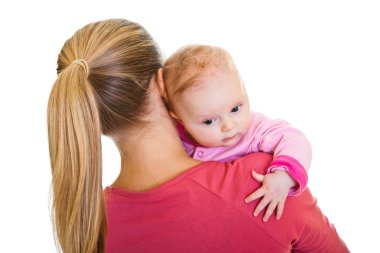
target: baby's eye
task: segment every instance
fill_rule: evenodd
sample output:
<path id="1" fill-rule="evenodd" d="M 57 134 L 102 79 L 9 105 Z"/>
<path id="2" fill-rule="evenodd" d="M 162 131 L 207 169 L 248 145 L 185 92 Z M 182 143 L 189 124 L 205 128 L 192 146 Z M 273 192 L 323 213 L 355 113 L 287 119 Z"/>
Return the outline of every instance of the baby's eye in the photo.
<path id="1" fill-rule="evenodd" d="M 215 119 L 208 119 L 204 121 L 203 120 L 203 124 L 208 125 L 212 125 L 215 121 Z"/>
<path id="2" fill-rule="evenodd" d="M 233 113 L 238 112 L 240 109 L 242 105 L 238 105 L 234 107 L 231 109 L 232 114 Z"/>

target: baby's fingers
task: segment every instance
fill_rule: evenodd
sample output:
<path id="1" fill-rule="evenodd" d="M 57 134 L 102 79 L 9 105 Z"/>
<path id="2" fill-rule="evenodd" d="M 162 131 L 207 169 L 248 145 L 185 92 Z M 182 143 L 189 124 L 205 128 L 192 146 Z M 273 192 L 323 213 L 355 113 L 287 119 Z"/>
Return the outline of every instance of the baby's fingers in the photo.
<path id="1" fill-rule="evenodd" d="M 264 188 L 262 187 L 260 188 L 248 196 L 245 200 L 246 203 L 248 203 L 263 196 L 264 196 L 265 192 Z"/>
<path id="2" fill-rule="evenodd" d="M 283 212 L 285 201 L 279 201 L 277 207 L 276 215 L 276 219 L 279 220 L 281 217 Z"/>
<path id="3" fill-rule="evenodd" d="M 261 174 L 258 173 L 253 170 L 251 173 L 252 177 L 257 181 L 261 183 L 264 181 L 265 175 Z"/>
<path id="4" fill-rule="evenodd" d="M 262 210 L 266 207 L 271 200 L 272 199 L 268 198 L 264 197 L 259 203 L 256 208 L 253 214 L 256 218 Z"/>
<path id="5" fill-rule="evenodd" d="M 277 204 L 279 203 L 275 201 L 271 201 L 267 208 L 264 216 L 263 219 L 264 222 L 267 222 L 269 218 L 273 213 L 276 208 Z"/>

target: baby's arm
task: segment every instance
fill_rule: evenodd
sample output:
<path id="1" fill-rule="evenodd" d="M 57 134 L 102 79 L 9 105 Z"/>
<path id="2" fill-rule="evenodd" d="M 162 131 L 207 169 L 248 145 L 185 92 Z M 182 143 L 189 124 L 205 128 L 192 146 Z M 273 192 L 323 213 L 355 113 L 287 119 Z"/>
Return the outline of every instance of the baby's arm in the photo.
<path id="1" fill-rule="evenodd" d="M 279 170 L 285 170 L 298 184 L 290 190 L 289 195 L 296 195 L 302 192 L 306 188 L 308 179 L 307 176 L 307 172 L 310 166 L 312 153 L 310 143 L 302 132 L 292 126 L 284 120 L 272 119 L 267 118 L 263 115 L 258 113 L 253 113 L 252 126 L 249 133 L 252 137 L 252 141 L 250 145 L 251 152 L 265 152 L 273 154 L 273 161 L 266 172 L 270 173 Z"/>
<path id="2" fill-rule="evenodd" d="M 252 173 L 253 178 L 262 183 L 262 187 L 254 192 L 245 199 L 247 203 L 262 197 L 254 212 L 255 217 L 267 206 L 263 220 L 267 221 L 276 208 L 276 219 L 280 219 L 283 211 L 285 202 L 288 195 L 296 195 L 302 192 L 306 188 L 307 182 L 307 171 L 310 165 L 311 155 L 311 147 L 309 142 L 303 134 L 285 121 L 269 119 L 258 113 L 253 113 L 253 120 L 250 134 L 253 136 L 251 146 L 252 152 L 264 152 L 273 153 L 273 160 L 267 171 L 266 175 L 257 174 L 254 170 Z"/>

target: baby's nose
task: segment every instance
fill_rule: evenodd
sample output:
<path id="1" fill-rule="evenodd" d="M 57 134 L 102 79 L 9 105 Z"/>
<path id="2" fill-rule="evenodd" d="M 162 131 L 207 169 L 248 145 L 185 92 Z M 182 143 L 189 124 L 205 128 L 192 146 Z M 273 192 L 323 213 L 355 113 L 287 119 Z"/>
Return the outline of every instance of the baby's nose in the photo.
<path id="1" fill-rule="evenodd" d="M 223 123 L 222 130 L 223 132 L 227 132 L 233 129 L 236 125 L 234 121 L 230 118 L 226 118 L 228 119 L 225 119 Z"/>

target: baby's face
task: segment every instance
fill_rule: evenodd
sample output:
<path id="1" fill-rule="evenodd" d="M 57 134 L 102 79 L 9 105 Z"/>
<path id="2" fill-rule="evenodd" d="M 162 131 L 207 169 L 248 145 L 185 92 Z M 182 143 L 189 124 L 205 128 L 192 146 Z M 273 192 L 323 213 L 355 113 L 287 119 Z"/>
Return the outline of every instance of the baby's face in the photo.
<path id="1" fill-rule="evenodd" d="M 186 130 L 196 142 L 205 147 L 224 147 L 236 144 L 247 130 L 250 123 L 250 115 L 249 101 L 243 84 L 237 72 L 233 69 L 214 69 L 211 71 L 207 71 L 202 76 L 200 84 L 184 92 L 179 99 L 174 102 L 175 114 L 178 119 L 184 126 Z"/>

